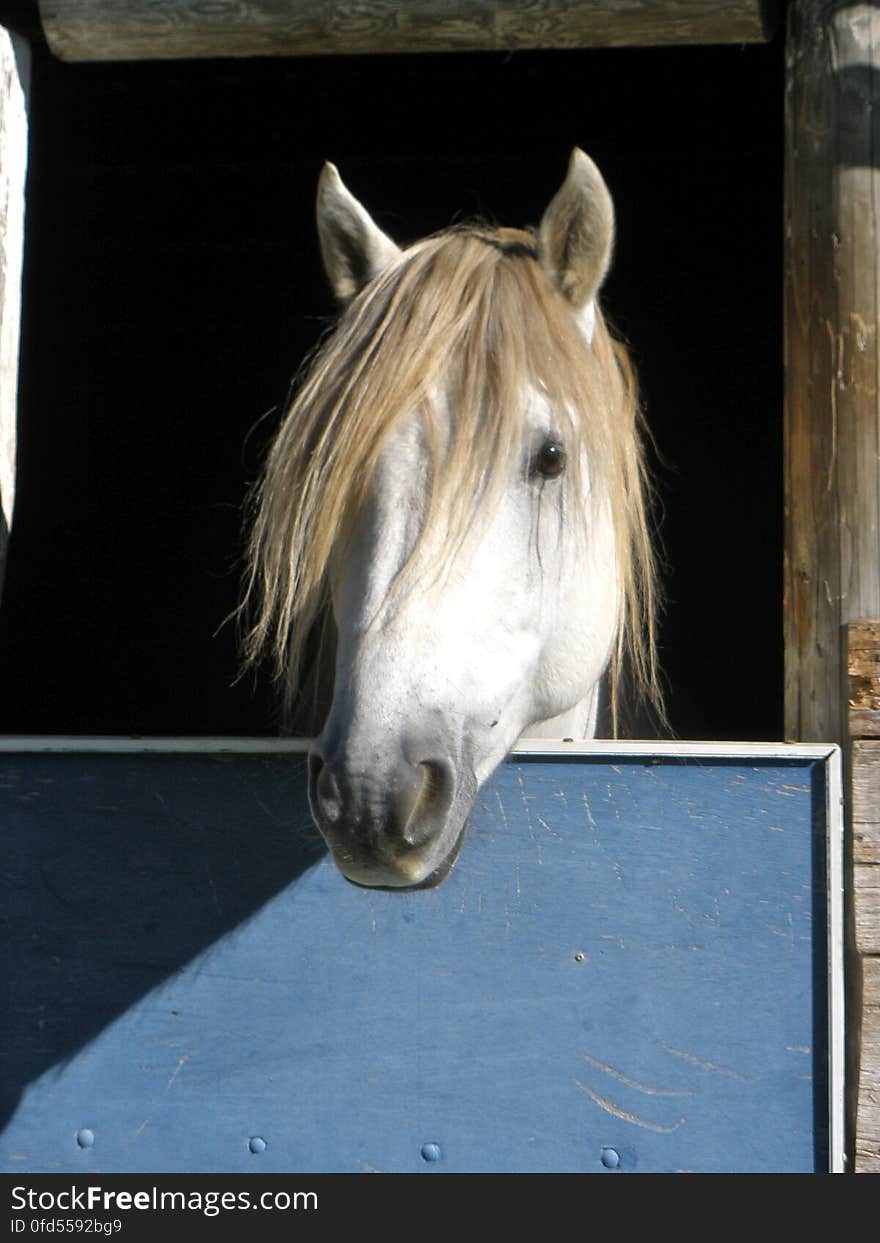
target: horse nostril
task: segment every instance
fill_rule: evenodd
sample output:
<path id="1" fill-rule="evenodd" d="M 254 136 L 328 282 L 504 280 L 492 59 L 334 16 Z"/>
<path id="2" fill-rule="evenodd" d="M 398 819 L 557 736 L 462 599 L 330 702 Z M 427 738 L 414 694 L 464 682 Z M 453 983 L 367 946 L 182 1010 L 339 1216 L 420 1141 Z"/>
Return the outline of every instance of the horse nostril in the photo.
<path id="1" fill-rule="evenodd" d="M 390 826 L 395 834 L 399 834 L 407 842 L 413 843 L 413 830 L 418 821 L 424 784 L 424 780 L 420 765 L 407 764 L 402 765 L 394 777 L 393 785 L 389 792 L 390 797 L 389 806 L 391 813 Z"/>
<path id="2" fill-rule="evenodd" d="M 451 788 L 451 775 L 448 763 L 440 761 L 422 761 L 419 766 L 423 772 L 423 777 L 418 810 L 429 813 L 435 810 L 445 811 L 450 800 Z"/>
<path id="3" fill-rule="evenodd" d="M 308 788 L 310 796 L 313 798 L 317 795 L 317 787 L 321 772 L 324 766 L 324 762 L 321 756 L 313 752 L 309 752 L 307 763 L 308 769 Z"/>
<path id="4" fill-rule="evenodd" d="M 314 752 L 309 754 L 308 762 L 309 793 L 313 808 L 319 811 L 323 819 L 331 823 L 339 820 L 342 812 L 340 791 L 338 783 L 332 771 L 325 763 L 321 756 Z"/>
<path id="5" fill-rule="evenodd" d="M 444 760 L 411 761 L 403 755 L 382 771 L 354 768 L 342 757 L 325 758 L 319 747 L 309 752 L 307 763 L 309 799 L 314 818 L 321 831 L 335 847 L 396 854 L 424 846 L 437 836 L 454 801 L 455 779 L 451 763 Z"/>
<path id="6" fill-rule="evenodd" d="M 452 801 L 452 782 L 449 766 L 443 761 L 419 761 L 409 766 L 397 789 L 395 801 L 397 816 L 401 834 L 405 841 L 414 846 L 421 844 L 436 832 L 438 822 L 447 812 Z"/>

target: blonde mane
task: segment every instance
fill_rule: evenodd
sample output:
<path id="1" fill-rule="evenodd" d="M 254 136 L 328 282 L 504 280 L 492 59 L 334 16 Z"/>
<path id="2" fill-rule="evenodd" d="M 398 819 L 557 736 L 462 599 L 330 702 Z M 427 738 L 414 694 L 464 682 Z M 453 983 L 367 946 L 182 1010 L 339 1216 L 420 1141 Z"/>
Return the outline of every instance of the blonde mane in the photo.
<path id="1" fill-rule="evenodd" d="M 591 349 L 587 348 L 571 307 L 539 267 L 534 236 L 515 230 L 470 226 L 448 230 L 413 245 L 347 307 L 335 330 L 315 354 L 271 448 L 262 478 L 253 491 L 243 610 L 249 621 L 243 647 L 247 664 L 269 653 L 289 699 L 296 691 L 306 638 L 327 604 L 332 561 L 346 542 L 365 498 L 383 443 L 399 421 L 419 409 L 429 458 L 429 495 L 422 539 L 442 534 L 450 559 L 484 506 L 492 504 L 521 463 L 528 389 L 545 394 L 567 449 L 583 446 L 589 466 L 591 495 L 605 495 L 612 512 L 620 577 L 618 638 L 611 666 L 615 681 L 626 656 L 635 679 L 656 700 L 654 627 L 655 583 L 645 504 L 646 489 L 636 385 L 627 352 L 611 335 L 598 311 Z M 569 451 L 571 490 L 578 496 L 577 464 L 582 454 Z M 437 409 L 436 394 L 444 393 L 451 418 Z M 404 589 L 406 566 L 393 589 Z"/>

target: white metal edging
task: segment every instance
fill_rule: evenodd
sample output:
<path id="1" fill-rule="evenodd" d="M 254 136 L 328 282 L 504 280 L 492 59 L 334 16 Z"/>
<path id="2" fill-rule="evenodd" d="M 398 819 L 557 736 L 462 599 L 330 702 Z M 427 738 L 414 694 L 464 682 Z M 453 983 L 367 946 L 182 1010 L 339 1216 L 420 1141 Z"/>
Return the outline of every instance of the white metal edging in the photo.
<path id="1" fill-rule="evenodd" d="M 839 750 L 834 744 L 766 742 L 680 741 L 553 740 L 524 738 L 514 746 L 513 755 L 614 755 L 638 757 L 656 755 L 674 758 L 716 758 L 747 759 L 752 758 L 777 759 L 826 759 Z"/>
<path id="2" fill-rule="evenodd" d="M 828 990 L 829 1164 L 831 1173 L 843 1173 L 846 1166 L 845 1141 L 845 1078 L 843 814 L 842 750 L 835 744 L 797 743 L 772 743 L 524 739 L 513 748 L 512 757 L 612 757 L 688 759 L 822 760 L 826 762 L 826 864 L 828 893 L 827 918 Z M 211 737 L 154 737 L 0 736 L 0 753 L 217 754 L 305 754 L 311 740 L 299 738 Z"/>
<path id="3" fill-rule="evenodd" d="M 38 736 L 26 735 L 18 736 L 0 736 L 0 754 L 13 752 L 32 753 L 63 753 L 68 752 L 122 754 L 155 753 L 199 754 L 206 753 L 235 754 L 285 754 L 306 753 L 311 742 L 307 739 L 248 737 L 81 736 L 59 735 Z"/>
<path id="4" fill-rule="evenodd" d="M 845 1125 L 845 1027 L 844 926 L 845 897 L 844 886 L 844 803 L 841 748 L 835 746 L 828 751 L 826 770 L 826 833 L 828 904 L 828 956 L 829 968 L 828 990 L 829 1100 L 829 1145 L 830 1173 L 844 1173 L 847 1165 Z"/>
<path id="5" fill-rule="evenodd" d="M 305 753 L 312 740 L 305 738 L 248 737 L 99 736 L 53 735 L 0 735 L 0 752 L 27 752 L 140 753 L 163 752 L 189 754 L 207 753 L 266 754 Z M 579 740 L 524 739 L 516 744 L 510 754 L 519 756 L 570 755 L 694 757 L 743 759 L 756 758 L 774 759 L 827 759 L 840 749 L 831 744 L 726 742 Z"/>

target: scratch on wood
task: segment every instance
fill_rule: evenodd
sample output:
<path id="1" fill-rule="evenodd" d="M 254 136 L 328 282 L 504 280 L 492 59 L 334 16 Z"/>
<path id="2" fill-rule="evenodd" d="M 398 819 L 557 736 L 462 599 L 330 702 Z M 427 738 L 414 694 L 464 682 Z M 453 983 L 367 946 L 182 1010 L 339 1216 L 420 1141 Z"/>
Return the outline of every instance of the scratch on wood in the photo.
<path id="1" fill-rule="evenodd" d="M 831 420 L 831 443 L 826 480 L 826 492 L 832 491 L 838 454 L 838 405 L 837 400 L 838 390 L 843 380 L 843 362 L 844 338 L 842 333 L 835 333 L 830 321 L 826 319 L 825 324 L 829 336 L 831 355 L 830 398 Z"/>
<path id="2" fill-rule="evenodd" d="M 281 822 L 266 805 L 258 795 L 254 794 L 255 800 L 268 819 L 274 824 L 281 825 Z"/>
<path id="3" fill-rule="evenodd" d="M 610 1101 L 596 1093 L 586 1085 L 573 1078 L 574 1083 L 583 1091 L 601 1108 L 613 1116 L 658 1134 L 670 1134 L 679 1129 L 685 1123 L 685 1117 L 680 1118 L 675 1124 L 668 1126 L 652 1123 L 617 1107 Z"/>
<path id="4" fill-rule="evenodd" d="M 793 952 L 795 938 L 794 933 L 793 918 L 791 912 L 786 912 L 786 920 L 789 927 L 782 929 L 771 926 L 771 933 L 776 936 L 789 942 L 790 948 Z"/>
<path id="5" fill-rule="evenodd" d="M 596 828 L 597 826 L 591 811 L 588 799 L 586 793 L 584 792 L 581 797 L 588 821 L 592 828 Z"/>
<path id="6" fill-rule="evenodd" d="M 663 1045 L 666 1052 L 702 1069 L 714 1072 L 741 1082 L 751 1082 L 750 1078 L 732 1069 L 708 1062 L 686 1052 Z"/>
<path id="7" fill-rule="evenodd" d="M 151 1122 L 151 1118 L 145 1118 L 142 1122 L 131 1135 L 131 1140 L 136 1140 L 142 1134 L 145 1129 Z"/>
<path id="8" fill-rule="evenodd" d="M 860 315 L 854 311 L 850 311 L 850 318 L 855 328 L 857 349 L 863 353 L 867 351 L 869 339 L 874 336 L 876 329 L 874 325 L 870 324 Z"/>
<path id="9" fill-rule="evenodd" d="M 39 865 L 39 870 L 43 885 L 54 898 L 63 905 L 70 905 L 70 899 L 54 885 L 51 875 L 47 870 L 46 864 L 41 861 Z"/>
<path id="10" fill-rule="evenodd" d="M 659 1088 L 643 1084 L 629 1077 L 612 1067 L 594 1058 L 584 1052 L 583 1057 L 588 1063 L 611 1077 L 636 1090 L 649 1095 L 660 1096 L 693 1096 L 694 1092 Z"/>
<path id="11" fill-rule="evenodd" d="M 539 815 L 535 815 L 538 822 L 547 832 L 549 834 L 558 840 L 560 839 L 560 835 L 544 818 Z"/>
<path id="12" fill-rule="evenodd" d="M 521 796 L 526 812 L 526 821 L 529 837 L 536 846 L 538 854 L 538 863 L 543 863 L 540 840 L 535 833 L 531 812 L 529 804 L 535 797 L 526 793 L 522 773 L 517 776 Z"/>
<path id="13" fill-rule="evenodd" d="M 175 1069 L 171 1075 L 166 1085 L 166 1090 L 171 1087 L 178 1076 L 182 1068 L 192 1055 L 192 1053 L 188 1053 L 180 1058 Z"/>
<path id="14" fill-rule="evenodd" d="M 213 878 L 210 867 L 206 862 L 205 867 L 206 873 L 211 891 L 214 904 L 218 914 L 222 915 L 221 907 L 217 890 Z"/>
<path id="15" fill-rule="evenodd" d="M 500 791 L 496 789 L 495 794 L 499 809 L 499 811 L 505 830 L 509 830 L 509 824 Z"/>

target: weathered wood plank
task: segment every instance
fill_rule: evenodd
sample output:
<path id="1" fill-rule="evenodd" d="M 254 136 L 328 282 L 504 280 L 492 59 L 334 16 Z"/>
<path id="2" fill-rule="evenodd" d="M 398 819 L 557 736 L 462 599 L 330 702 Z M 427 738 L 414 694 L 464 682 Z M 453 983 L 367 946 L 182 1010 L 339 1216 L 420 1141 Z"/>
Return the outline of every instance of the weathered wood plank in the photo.
<path id="1" fill-rule="evenodd" d="M 20 63 L 24 48 L 4 29 L 0 28 L 0 596 L 2 592 L 8 538 L 14 505 L 18 370 L 24 218 L 24 191 L 27 157 L 27 120 L 25 102 L 25 71 Z"/>
<path id="2" fill-rule="evenodd" d="M 872 118 L 880 113 L 880 15 L 872 5 L 830 6 L 823 0 L 798 0 L 789 7 L 786 92 L 785 435 L 786 550 L 785 559 L 786 736 L 793 739 L 843 742 L 846 722 L 840 689 L 844 667 L 840 628 L 852 617 L 880 617 L 880 481 L 877 324 L 880 277 L 880 170 L 875 165 Z"/>
<path id="3" fill-rule="evenodd" d="M 855 822 L 852 827 L 853 863 L 880 866 L 880 822 Z"/>
<path id="4" fill-rule="evenodd" d="M 853 895 L 856 947 L 857 951 L 864 955 L 880 955 L 880 867 L 876 864 L 855 864 L 853 868 Z"/>
<path id="5" fill-rule="evenodd" d="M 880 648 L 875 650 L 851 651 L 848 664 L 848 673 L 858 679 L 866 678 L 873 679 L 880 677 Z M 859 686 L 853 689 L 858 690 Z"/>
<path id="6" fill-rule="evenodd" d="M 851 748 L 850 781 L 850 816 L 852 831 L 854 863 L 880 864 L 880 740 L 854 740 Z"/>
<path id="7" fill-rule="evenodd" d="M 300 0 L 294 5 L 285 0 L 113 0 L 40 0 L 41 19 L 51 49 L 67 61 L 439 51 L 704 43 L 762 42 L 770 35 L 774 7 L 763 0 L 539 0 L 385 0 Z"/>
<path id="8" fill-rule="evenodd" d="M 859 653 L 873 653 L 876 659 L 880 653 L 880 620 L 870 619 L 854 619 L 848 623 L 848 647 L 853 658 L 857 658 Z"/>
<path id="9" fill-rule="evenodd" d="M 880 735 L 880 711 L 873 708 L 865 708 L 851 707 L 849 713 L 849 726 L 851 735 L 855 737 L 868 737 Z"/>
<path id="10" fill-rule="evenodd" d="M 866 959 L 863 965 L 863 978 L 862 982 L 863 994 L 863 1001 L 866 1009 L 875 1009 L 880 1016 L 880 957 L 874 956 Z M 880 1131 L 877 1136 L 880 1138 Z"/>
<path id="11" fill-rule="evenodd" d="M 860 620 L 849 623 L 847 634 L 848 715 L 850 737 L 880 737 L 880 622 L 871 620 Z"/>
<path id="12" fill-rule="evenodd" d="M 859 1079 L 856 1146 L 854 1163 L 856 1172 L 867 1173 L 880 1173 L 880 958 L 870 957 L 862 961 L 863 1006 L 861 1020 L 861 1065 Z"/>
<path id="13" fill-rule="evenodd" d="M 880 733 L 880 620 L 855 619 L 846 626 L 847 695 L 850 737 L 848 827 L 851 841 L 852 879 L 851 901 L 854 942 L 848 994 L 851 1115 L 854 1133 L 853 1169 L 858 1173 L 880 1172 L 880 958 L 874 957 L 880 950 L 880 738 L 869 736 Z"/>

